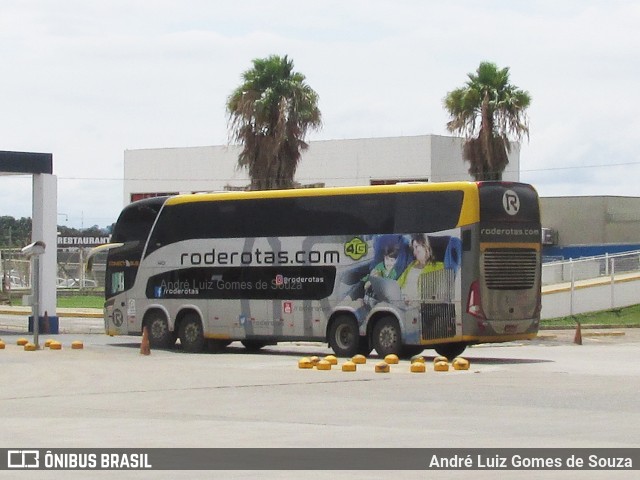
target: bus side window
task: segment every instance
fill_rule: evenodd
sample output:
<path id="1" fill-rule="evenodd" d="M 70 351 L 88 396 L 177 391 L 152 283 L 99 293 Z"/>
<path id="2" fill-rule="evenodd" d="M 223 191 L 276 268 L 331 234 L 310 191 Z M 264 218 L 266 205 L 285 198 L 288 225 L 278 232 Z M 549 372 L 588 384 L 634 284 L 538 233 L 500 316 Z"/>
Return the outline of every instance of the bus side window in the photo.
<path id="1" fill-rule="evenodd" d="M 124 272 L 113 272 L 111 278 L 111 293 L 114 294 L 125 290 Z"/>

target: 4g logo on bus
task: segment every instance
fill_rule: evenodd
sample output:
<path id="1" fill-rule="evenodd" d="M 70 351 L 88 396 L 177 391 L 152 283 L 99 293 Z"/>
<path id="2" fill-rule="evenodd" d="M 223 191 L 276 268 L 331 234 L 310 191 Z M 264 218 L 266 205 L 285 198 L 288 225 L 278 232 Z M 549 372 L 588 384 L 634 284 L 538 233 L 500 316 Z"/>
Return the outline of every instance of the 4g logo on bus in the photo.
<path id="1" fill-rule="evenodd" d="M 355 237 L 344 245 L 344 253 L 349 257 L 354 260 L 358 260 L 367 254 L 368 248 L 368 244 L 358 237 Z"/>

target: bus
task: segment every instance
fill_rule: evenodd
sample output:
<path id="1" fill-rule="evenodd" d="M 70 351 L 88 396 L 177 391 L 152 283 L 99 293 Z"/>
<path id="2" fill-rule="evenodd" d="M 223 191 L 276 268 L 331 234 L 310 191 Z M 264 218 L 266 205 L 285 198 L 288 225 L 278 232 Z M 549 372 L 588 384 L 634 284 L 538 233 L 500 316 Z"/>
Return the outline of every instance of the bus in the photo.
<path id="1" fill-rule="evenodd" d="M 125 206 L 116 223 L 107 250 L 104 318 L 107 335 L 141 335 L 146 327 L 151 347 L 172 348 L 178 341 L 184 351 L 219 350 L 238 340 L 250 351 L 280 342 L 303 341 L 325 342 L 341 358 L 361 354 L 413 356 L 429 347 L 450 359 L 461 354 L 468 345 L 531 339 L 538 334 L 541 304 L 541 227 L 538 195 L 531 185 L 513 182 L 429 182 L 388 185 L 186 194 L 144 199 Z"/>

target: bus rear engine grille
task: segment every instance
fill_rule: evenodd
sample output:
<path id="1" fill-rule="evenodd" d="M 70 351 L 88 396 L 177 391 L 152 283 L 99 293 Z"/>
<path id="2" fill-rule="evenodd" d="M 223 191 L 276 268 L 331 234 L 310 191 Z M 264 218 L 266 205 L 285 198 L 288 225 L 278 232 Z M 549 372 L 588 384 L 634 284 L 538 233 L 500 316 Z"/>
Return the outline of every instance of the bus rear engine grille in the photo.
<path id="1" fill-rule="evenodd" d="M 483 256 L 483 266 L 485 281 L 488 288 L 496 290 L 516 290 L 529 289 L 535 286 L 537 271 L 537 254 L 535 250 L 531 249 L 488 249 Z"/>

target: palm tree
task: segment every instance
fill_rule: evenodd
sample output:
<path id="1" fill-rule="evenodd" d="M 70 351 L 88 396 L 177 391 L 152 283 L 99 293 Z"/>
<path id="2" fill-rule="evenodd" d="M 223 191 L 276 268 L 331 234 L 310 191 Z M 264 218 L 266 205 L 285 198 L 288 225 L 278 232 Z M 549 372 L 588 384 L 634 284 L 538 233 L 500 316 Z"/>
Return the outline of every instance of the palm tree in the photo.
<path id="1" fill-rule="evenodd" d="M 293 70 L 293 61 L 286 56 L 273 55 L 263 59 L 254 59 L 252 68 L 243 73 L 243 82 L 228 98 L 226 106 L 229 117 L 230 139 L 244 145 L 238 159 L 238 168 L 247 168 L 251 181 L 251 190 L 260 190 L 284 188 L 292 188 L 294 184 L 293 179 L 303 150 L 307 149 L 308 145 L 304 140 L 308 130 L 321 128 L 321 114 L 318 108 L 318 95 L 305 81 L 305 76 Z"/>
<path id="2" fill-rule="evenodd" d="M 508 162 L 508 154 L 511 148 L 510 135 L 517 141 L 529 136 L 528 120 L 526 112 L 531 100 L 529 93 L 509 84 L 509 68 L 499 69 L 494 63 L 482 62 L 475 73 L 468 74 L 469 79 L 465 86 L 449 92 L 444 100 L 444 105 L 452 119 L 446 124 L 449 131 L 456 134 L 461 134 L 466 138 L 463 150 L 463 158 L 470 163 L 469 173 L 477 180 L 500 180 Z"/>

